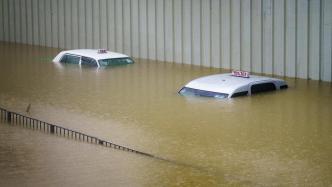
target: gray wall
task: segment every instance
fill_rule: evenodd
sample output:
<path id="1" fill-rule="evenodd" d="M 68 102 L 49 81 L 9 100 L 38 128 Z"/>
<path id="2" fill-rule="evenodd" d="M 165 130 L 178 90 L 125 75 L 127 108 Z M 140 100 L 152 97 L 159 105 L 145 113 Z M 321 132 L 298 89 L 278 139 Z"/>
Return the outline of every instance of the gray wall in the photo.
<path id="1" fill-rule="evenodd" d="M 332 0 L 0 0 L 0 40 L 46 46 L 65 48 L 107 48 L 113 51 L 122 52 L 136 57 L 215 67 L 220 67 L 230 69 L 240 69 L 254 72 L 327 81 L 332 81 L 331 51 L 332 41 Z"/>

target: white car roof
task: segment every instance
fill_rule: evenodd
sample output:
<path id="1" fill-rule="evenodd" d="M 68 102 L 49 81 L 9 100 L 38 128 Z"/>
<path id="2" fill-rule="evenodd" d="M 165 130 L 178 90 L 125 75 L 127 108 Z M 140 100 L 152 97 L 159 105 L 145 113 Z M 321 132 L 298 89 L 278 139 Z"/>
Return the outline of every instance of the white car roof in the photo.
<path id="1" fill-rule="evenodd" d="M 74 50 L 68 50 L 60 52 L 53 60 L 53 62 L 59 62 L 64 54 L 70 54 L 74 55 L 83 56 L 87 57 L 92 58 L 98 61 L 99 60 L 104 59 L 121 58 L 125 58 L 129 56 L 119 53 L 112 52 L 110 51 L 106 51 L 106 53 L 98 53 L 98 49 L 76 49 Z"/>
<path id="2" fill-rule="evenodd" d="M 276 89 L 280 89 L 280 86 L 287 85 L 286 82 L 280 79 L 273 78 L 261 76 L 251 75 L 250 74 L 249 78 L 233 76 L 230 72 L 225 74 L 219 74 L 201 77 L 189 82 L 189 83 L 185 85 L 185 87 L 213 92 L 215 92 L 229 94 L 229 98 L 234 93 L 246 91 L 250 92 L 249 89 L 250 89 L 250 85 L 257 83 L 271 82 L 275 84 L 276 85 Z"/>

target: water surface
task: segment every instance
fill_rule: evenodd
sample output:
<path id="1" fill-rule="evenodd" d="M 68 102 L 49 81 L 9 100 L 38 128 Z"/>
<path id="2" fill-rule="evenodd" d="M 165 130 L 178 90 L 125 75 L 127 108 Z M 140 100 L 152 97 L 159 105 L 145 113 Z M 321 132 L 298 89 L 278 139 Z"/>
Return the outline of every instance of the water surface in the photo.
<path id="1" fill-rule="evenodd" d="M 332 163 L 330 159 L 332 155 L 332 83 L 295 79 L 286 79 L 290 89 L 281 91 L 240 98 L 219 100 L 207 98 L 181 96 L 176 93 L 185 83 L 197 77 L 227 71 L 219 69 L 197 67 L 188 65 L 143 60 L 137 59 L 135 64 L 102 69 L 90 68 L 81 68 L 76 65 L 57 65 L 50 62 L 60 49 L 4 43 L 0 44 L 0 106 L 23 114 L 30 103 L 31 105 L 29 116 L 60 125 L 172 160 L 177 163 L 165 162 L 144 157 L 45 134 L 1 123 L 0 128 L 0 186 L 70 186 L 74 185 L 87 186 L 220 186 L 224 185 L 247 186 L 332 186 Z"/>

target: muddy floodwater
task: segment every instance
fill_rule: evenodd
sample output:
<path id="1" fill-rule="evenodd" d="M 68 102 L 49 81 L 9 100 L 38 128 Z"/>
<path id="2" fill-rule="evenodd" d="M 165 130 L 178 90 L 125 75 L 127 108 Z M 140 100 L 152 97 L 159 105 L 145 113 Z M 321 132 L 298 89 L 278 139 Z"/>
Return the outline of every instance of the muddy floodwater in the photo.
<path id="1" fill-rule="evenodd" d="M 332 186 L 332 83 L 297 79 L 286 79 L 290 89 L 280 91 L 230 99 L 217 99 L 180 96 L 177 92 L 186 82 L 201 76 L 223 72 L 224 70 L 171 63 L 150 61 L 136 59 L 136 64 L 101 69 L 91 68 L 81 68 L 77 65 L 56 65 L 50 61 L 58 53 L 59 49 L 4 43 L 0 43 L 0 107 L 25 114 L 34 118 L 56 124 L 171 160 L 172 162 L 163 161 L 126 152 L 77 141 L 11 125 L 0 121 L 0 186 L 231 186 Z M 28 114 L 26 111 L 28 104 L 32 104 Z"/>

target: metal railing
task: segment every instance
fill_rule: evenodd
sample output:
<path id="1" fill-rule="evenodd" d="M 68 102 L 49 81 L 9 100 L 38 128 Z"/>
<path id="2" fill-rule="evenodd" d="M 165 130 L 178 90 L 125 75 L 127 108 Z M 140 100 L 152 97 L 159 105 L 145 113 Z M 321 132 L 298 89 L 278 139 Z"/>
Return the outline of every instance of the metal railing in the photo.
<path id="1" fill-rule="evenodd" d="M 5 109 L 0 107 L 0 120 L 8 123 L 14 125 L 20 125 L 25 128 L 28 128 L 40 131 L 46 133 L 69 138 L 80 141 L 86 142 L 103 146 L 120 150 L 134 153 L 139 154 L 145 156 L 162 159 L 151 154 L 139 151 L 123 146 L 89 135 L 73 130 L 56 125 L 52 124 L 36 119 L 20 114 L 15 112 L 9 111 Z"/>
<path id="2" fill-rule="evenodd" d="M 185 163 L 172 160 L 164 158 L 140 151 L 117 144 L 89 135 L 73 130 L 56 125 L 52 124 L 36 119 L 14 112 L 5 109 L 0 107 L 0 122 L 5 122 L 11 125 L 19 125 L 24 128 L 28 128 L 50 134 L 65 137 L 70 138 L 74 140 L 81 141 L 98 145 L 109 148 L 112 148 L 124 151 L 129 152 L 148 157 L 159 160 L 178 165 L 181 165 L 185 167 L 190 167 L 194 169 L 202 171 L 209 172 L 210 171 L 204 168 Z"/>

